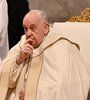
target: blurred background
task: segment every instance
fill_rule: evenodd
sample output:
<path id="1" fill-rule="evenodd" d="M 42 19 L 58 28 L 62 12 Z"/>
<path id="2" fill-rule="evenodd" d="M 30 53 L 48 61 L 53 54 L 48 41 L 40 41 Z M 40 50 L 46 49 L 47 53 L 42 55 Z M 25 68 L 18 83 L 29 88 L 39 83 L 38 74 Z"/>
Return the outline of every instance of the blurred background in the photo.
<path id="1" fill-rule="evenodd" d="M 90 7 L 90 0 L 82 0 L 84 1 L 80 0 L 28 0 L 29 2 L 30 9 L 36 9 L 45 10 L 47 12 L 49 19 L 49 20 L 51 23 L 60 21 L 61 22 L 67 21 L 70 17 L 78 15 L 80 15 L 81 11 L 83 11 L 85 9 Z"/>

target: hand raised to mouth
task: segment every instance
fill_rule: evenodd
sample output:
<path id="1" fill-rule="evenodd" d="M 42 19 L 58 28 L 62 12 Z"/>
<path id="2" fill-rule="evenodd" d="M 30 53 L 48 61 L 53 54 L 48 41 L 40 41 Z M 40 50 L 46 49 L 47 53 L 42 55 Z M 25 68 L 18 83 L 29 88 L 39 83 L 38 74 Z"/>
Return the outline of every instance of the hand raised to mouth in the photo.
<path id="1" fill-rule="evenodd" d="M 32 44 L 33 40 L 29 38 L 30 39 L 27 39 L 20 49 L 20 52 L 16 59 L 16 63 L 19 65 L 27 58 L 31 56 L 33 52 L 33 48 Z"/>

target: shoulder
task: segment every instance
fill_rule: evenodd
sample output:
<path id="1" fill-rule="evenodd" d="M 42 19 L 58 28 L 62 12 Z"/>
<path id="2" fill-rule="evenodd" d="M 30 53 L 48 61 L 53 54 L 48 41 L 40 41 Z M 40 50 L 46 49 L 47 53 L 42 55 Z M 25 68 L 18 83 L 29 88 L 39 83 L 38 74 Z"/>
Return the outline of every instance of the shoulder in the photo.
<path id="1" fill-rule="evenodd" d="M 64 49 L 68 49 L 72 46 L 71 42 L 67 41 L 66 39 L 60 38 L 59 40 L 55 42 L 52 46 L 54 48 Z"/>

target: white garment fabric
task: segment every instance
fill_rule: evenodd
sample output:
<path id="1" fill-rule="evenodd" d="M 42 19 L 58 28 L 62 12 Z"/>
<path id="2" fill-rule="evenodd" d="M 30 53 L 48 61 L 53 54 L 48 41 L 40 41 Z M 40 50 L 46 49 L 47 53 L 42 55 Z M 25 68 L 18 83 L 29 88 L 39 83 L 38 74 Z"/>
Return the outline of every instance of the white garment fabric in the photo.
<path id="1" fill-rule="evenodd" d="M 8 24 L 8 17 L 7 8 L 7 4 L 6 0 L 0 0 L 0 59 L 3 60 L 6 56 L 9 49 L 8 40 L 8 34 L 7 30 Z"/>
<path id="2" fill-rule="evenodd" d="M 38 48 L 33 50 L 33 52 L 32 59 L 24 62 L 22 64 L 18 65 L 17 66 L 15 62 L 16 60 L 16 56 L 19 54 L 20 48 L 23 44 L 25 39 L 25 36 L 23 36 L 20 42 L 14 47 L 9 51 L 8 55 L 4 61 L 3 62 L 1 66 L 3 66 L 3 69 L 0 74 L 0 90 L 2 90 L 2 92 L 0 95 L 0 100 L 15 100 L 19 100 L 19 94 L 18 94 L 25 86 L 25 96 L 24 100 L 87 100 L 87 98 L 89 87 L 89 78 L 86 69 L 86 65 L 83 60 L 81 55 L 76 46 L 75 43 L 71 42 L 67 39 L 63 38 L 60 34 L 49 33 L 45 40 L 42 43 Z M 36 80 L 37 72 L 37 70 L 36 69 L 40 67 L 38 66 L 41 66 L 41 70 L 39 80 Z M 27 75 L 26 85 L 24 80 L 25 78 L 26 70 L 28 71 L 28 77 Z M 41 53 L 42 55 L 42 59 L 40 60 L 38 60 L 40 55 Z M 14 91 L 7 91 L 11 89 Z M 41 64 L 36 63 L 38 62 L 41 62 Z M 35 58 L 38 58 L 37 60 L 36 62 Z M 9 99 L 8 98 L 11 96 L 11 98 Z M 8 93 L 11 92 L 11 94 Z M 4 98 L 8 97 L 7 98 L 7 99 Z M 22 85 L 25 84 L 24 86 Z"/>

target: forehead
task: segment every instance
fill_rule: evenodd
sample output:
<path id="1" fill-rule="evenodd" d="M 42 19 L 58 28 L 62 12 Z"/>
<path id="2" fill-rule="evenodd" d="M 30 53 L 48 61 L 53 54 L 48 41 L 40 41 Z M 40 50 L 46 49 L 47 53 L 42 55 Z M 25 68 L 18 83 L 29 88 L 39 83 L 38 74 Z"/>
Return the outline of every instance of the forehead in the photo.
<path id="1" fill-rule="evenodd" d="M 28 26 L 32 25 L 32 24 L 36 25 L 40 24 L 41 20 L 41 16 L 37 14 L 31 13 L 32 14 L 27 14 L 24 19 L 23 21 L 23 25 Z"/>

